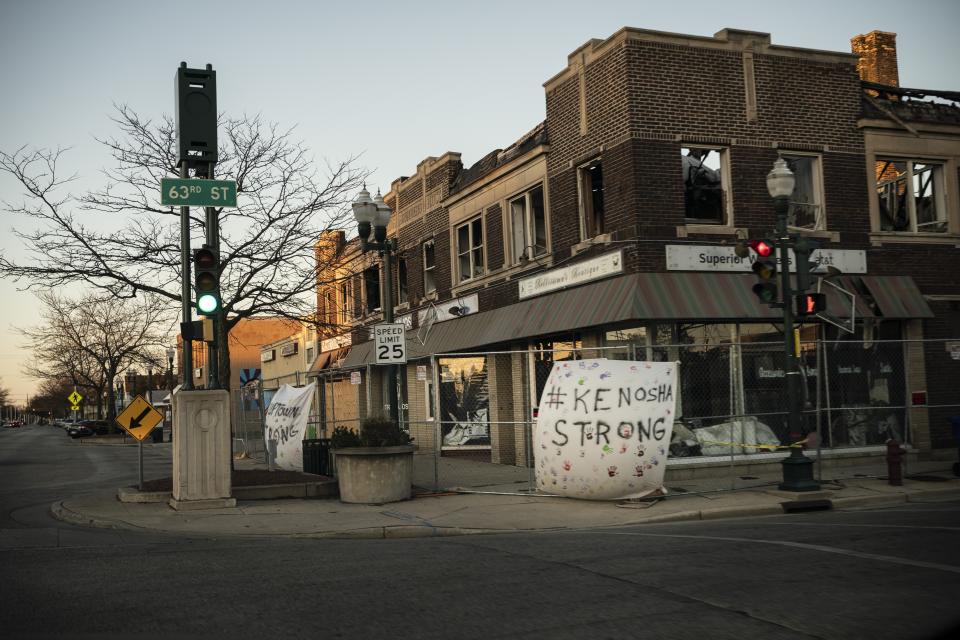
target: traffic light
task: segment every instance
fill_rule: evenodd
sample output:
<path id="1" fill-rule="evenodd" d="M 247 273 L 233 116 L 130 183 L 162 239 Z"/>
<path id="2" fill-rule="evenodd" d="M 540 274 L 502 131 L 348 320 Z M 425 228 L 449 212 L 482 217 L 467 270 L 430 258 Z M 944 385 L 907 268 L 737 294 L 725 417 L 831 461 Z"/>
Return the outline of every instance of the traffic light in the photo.
<path id="1" fill-rule="evenodd" d="M 810 260 L 811 253 L 819 248 L 819 243 L 802 236 L 795 244 L 794 249 L 794 254 L 796 258 L 797 291 L 802 292 L 810 288 L 811 284 L 810 275 L 811 271 L 817 268 L 817 263 L 811 265 Z"/>
<path id="2" fill-rule="evenodd" d="M 802 293 L 795 296 L 796 314 L 798 317 L 814 315 L 826 309 L 826 296 L 822 293 Z"/>
<path id="3" fill-rule="evenodd" d="M 778 289 L 775 279 L 777 271 L 775 256 L 775 241 L 764 239 L 762 240 L 750 240 L 749 245 L 757 255 L 751 267 L 758 278 L 759 282 L 753 286 L 753 292 L 761 301 L 767 304 L 776 304 Z"/>
<path id="4" fill-rule="evenodd" d="M 193 258 L 195 281 L 196 308 L 199 315 L 212 316 L 220 310 L 221 304 L 219 288 L 219 267 L 217 253 L 208 245 L 203 245 L 202 248 L 193 250 Z"/>

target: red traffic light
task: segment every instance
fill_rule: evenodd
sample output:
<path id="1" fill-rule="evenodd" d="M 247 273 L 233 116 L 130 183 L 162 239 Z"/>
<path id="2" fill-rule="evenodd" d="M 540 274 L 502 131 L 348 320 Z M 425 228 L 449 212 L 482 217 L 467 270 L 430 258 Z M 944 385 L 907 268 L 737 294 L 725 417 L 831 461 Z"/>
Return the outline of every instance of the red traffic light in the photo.
<path id="1" fill-rule="evenodd" d="M 768 257 L 773 254 L 775 247 L 774 243 L 768 240 L 749 240 L 749 246 L 761 257 Z"/>

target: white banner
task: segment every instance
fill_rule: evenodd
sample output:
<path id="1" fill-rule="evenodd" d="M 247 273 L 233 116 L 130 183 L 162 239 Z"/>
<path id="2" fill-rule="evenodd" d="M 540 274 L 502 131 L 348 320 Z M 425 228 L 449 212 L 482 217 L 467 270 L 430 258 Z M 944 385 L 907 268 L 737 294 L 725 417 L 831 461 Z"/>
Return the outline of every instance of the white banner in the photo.
<path id="1" fill-rule="evenodd" d="M 593 500 L 612 500 L 642 497 L 662 487 L 673 424 L 676 395 L 677 365 L 673 363 L 588 359 L 555 363 L 541 397 L 534 439 L 537 456 L 536 475 L 538 490 L 569 497 Z"/>
<path id="2" fill-rule="evenodd" d="M 266 413 L 264 437 L 269 451 L 269 440 L 276 440 L 277 446 L 276 466 L 281 469 L 297 471 L 302 471 L 302 443 L 306 430 L 311 402 L 316 386 L 315 382 L 300 388 L 289 385 L 282 385 L 273 396 Z"/>

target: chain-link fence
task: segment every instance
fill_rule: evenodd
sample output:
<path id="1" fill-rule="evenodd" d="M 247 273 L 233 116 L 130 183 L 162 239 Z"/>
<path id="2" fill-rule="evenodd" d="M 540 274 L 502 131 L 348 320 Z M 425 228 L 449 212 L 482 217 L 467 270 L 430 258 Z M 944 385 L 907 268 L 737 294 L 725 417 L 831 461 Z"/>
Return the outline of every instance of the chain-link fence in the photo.
<path id="1" fill-rule="evenodd" d="M 533 469 L 536 456 L 532 437 L 540 395 L 555 362 L 593 358 L 679 362 L 679 381 L 673 435 L 669 448 L 667 483 L 680 484 L 693 478 L 712 475 L 721 479 L 716 486 L 724 489 L 748 487 L 764 465 L 776 470 L 791 441 L 784 389 L 786 374 L 784 341 L 744 340 L 638 344 L 594 348 L 581 343 L 533 345 L 528 350 L 439 354 L 398 367 L 397 392 L 401 424 L 409 430 L 417 447 L 414 484 L 423 489 L 525 493 L 534 492 Z M 854 452 L 875 452 L 891 437 L 915 447 L 943 446 L 950 439 L 948 419 L 960 413 L 960 389 L 940 379 L 938 375 L 960 374 L 960 352 L 947 341 L 919 340 L 809 340 L 799 341 L 799 367 L 802 378 L 803 432 L 807 454 L 823 460 Z M 328 437 L 337 425 L 357 429 L 364 418 L 386 410 L 385 368 L 368 366 L 352 370 L 333 370 L 320 373 L 311 415 L 312 437 Z M 262 452 L 262 424 L 255 424 L 281 380 L 262 382 L 257 412 L 249 402 L 237 415 L 236 434 L 250 456 Z M 305 375 L 297 373 L 288 384 L 306 383 Z M 937 380 L 927 380 L 928 371 L 938 372 Z"/>

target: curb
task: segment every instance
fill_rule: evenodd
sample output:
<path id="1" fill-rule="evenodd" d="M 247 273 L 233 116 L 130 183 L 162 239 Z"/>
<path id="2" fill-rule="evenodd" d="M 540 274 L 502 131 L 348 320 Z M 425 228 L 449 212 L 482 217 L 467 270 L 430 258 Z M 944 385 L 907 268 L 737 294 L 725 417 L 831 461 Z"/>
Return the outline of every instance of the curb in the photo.
<path id="1" fill-rule="evenodd" d="M 275 533 L 269 534 L 237 531 L 203 532 L 187 532 L 165 528 L 147 528 L 122 520 L 94 517 L 69 509 L 62 500 L 51 504 L 50 515 L 56 519 L 68 523 L 95 528 L 161 532 L 168 534 L 191 536 L 201 535 L 215 537 L 228 536 L 246 538 L 262 538 L 267 537 L 327 539 L 399 539 L 542 532 L 577 531 L 611 527 L 615 528 L 651 524 L 777 515 L 784 515 L 785 511 L 780 501 L 773 504 L 737 505 L 642 516 L 631 522 L 583 527 L 515 528 L 496 529 L 420 524 L 378 526 L 353 529 L 318 531 L 303 533 Z M 893 506 L 906 504 L 960 499 L 960 486 L 899 493 L 842 497 L 829 500 L 832 509 Z"/>
<path id="2" fill-rule="evenodd" d="M 63 501 L 59 501 L 51 504 L 50 511 L 50 515 L 56 519 L 67 523 L 96 528 L 123 530 L 136 530 L 143 531 L 148 529 L 124 521 L 120 521 L 103 518 L 95 518 L 73 511 L 64 505 Z"/>

